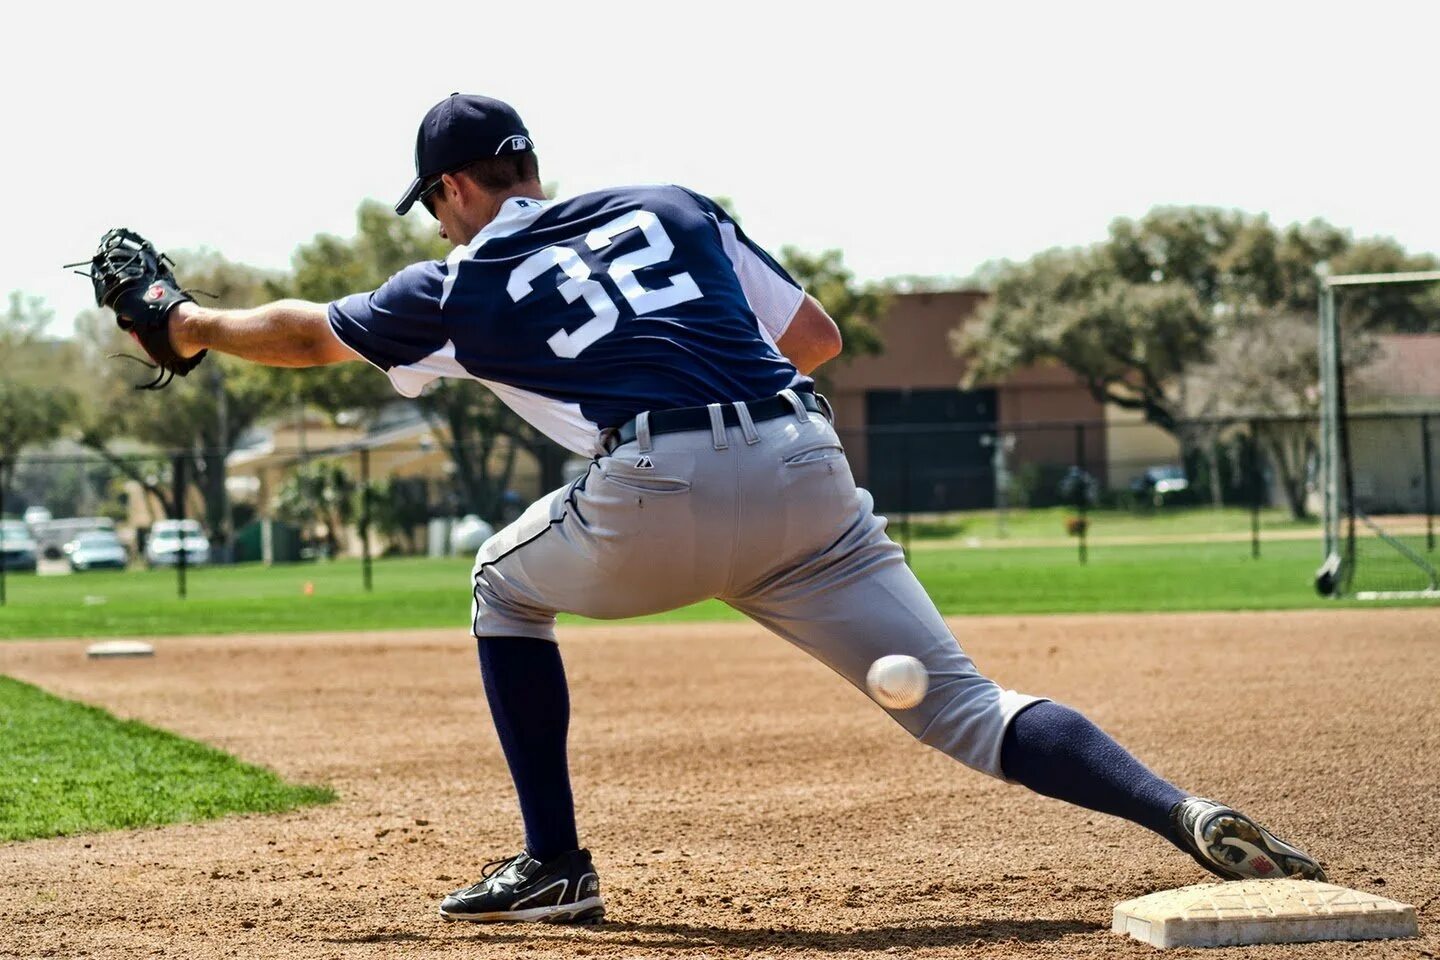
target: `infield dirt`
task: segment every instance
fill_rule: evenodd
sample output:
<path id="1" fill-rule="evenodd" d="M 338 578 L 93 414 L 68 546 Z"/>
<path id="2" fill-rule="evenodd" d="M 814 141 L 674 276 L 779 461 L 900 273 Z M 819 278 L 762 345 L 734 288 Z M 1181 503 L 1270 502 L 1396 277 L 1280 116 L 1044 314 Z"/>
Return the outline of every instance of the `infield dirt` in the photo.
<path id="1" fill-rule="evenodd" d="M 1154 951 L 1108 932 L 1115 902 L 1208 878 L 1188 858 L 1143 830 L 987 779 L 914 742 L 861 693 L 760 628 L 737 624 L 562 629 L 573 702 L 571 750 L 582 835 L 599 865 L 610 921 L 596 928 L 444 924 L 435 913 L 440 896 L 477 878 L 484 861 L 516 852 L 522 842 L 512 792 L 486 711 L 471 641 L 462 631 L 159 639 L 154 661 L 85 661 L 83 642 L 0 644 L 0 672 L 221 747 L 296 781 L 334 786 L 340 802 L 299 812 L 0 846 L 0 957 L 387 957 L 853 956 L 1142 957 Z M 1181 952 L 1174 956 L 1432 957 L 1440 954 L 1440 665 L 1440 609 L 1379 609 L 1279 613 L 965 618 L 951 624 L 983 670 L 1007 686 L 1060 699 L 1082 709 L 1162 774 L 1195 792 L 1230 801 L 1319 856 L 1335 882 L 1410 902 L 1420 910 L 1420 940 Z"/>

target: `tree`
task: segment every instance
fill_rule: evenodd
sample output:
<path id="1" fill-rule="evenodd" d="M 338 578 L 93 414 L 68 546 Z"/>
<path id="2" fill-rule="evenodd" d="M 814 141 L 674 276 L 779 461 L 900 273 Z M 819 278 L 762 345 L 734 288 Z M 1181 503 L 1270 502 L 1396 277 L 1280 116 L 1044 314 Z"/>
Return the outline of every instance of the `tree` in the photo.
<path id="1" fill-rule="evenodd" d="M 443 259 L 450 248 L 437 234 L 414 220 L 396 216 L 391 209 L 375 200 L 365 200 L 357 210 L 357 233 L 349 239 L 322 233 L 298 247 L 292 259 L 292 274 L 269 284 L 270 298 L 292 297 L 322 303 L 374 289 L 409 264 L 429 259 Z M 256 368 L 269 383 L 277 405 L 287 402 L 312 405 L 332 417 L 355 410 L 370 414 L 396 397 L 385 376 L 369 364 L 346 363 L 311 369 Z"/>
<path id="2" fill-rule="evenodd" d="M 0 478 L 8 489 L 13 481 L 17 458 L 26 448 L 48 444 L 59 438 L 76 415 L 77 395 L 68 385 L 72 379 L 68 370 L 72 354 L 71 346 L 67 342 L 47 339 L 44 333 L 53 315 L 40 298 L 26 296 L 16 291 L 11 293 L 6 311 L 0 318 L 0 466 L 4 472 Z"/>
<path id="3" fill-rule="evenodd" d="M 1245 325 L 1278 311 L 1313 315 L 1318 297 L 1317 265 L 1328 262 L 1333 270 L 1420 269 L 1435 258 L 1408 255 L 1390 240 L 1355 240 L 1346 232 L 1318 220 L 1277 230 L 1265 217 L 1212 208 L 1157 208 L 1140 220 L 1116 219 L 1106 241 L 1083 249 L 1046 251 L 1021 264 L 1006 264 L 997 272 L 993 297 L 982 307 L 975 323 L 951 335 L 957 351 L 969 361 L 967 384 L 999 379 L 1019 367 L 1042 362 L 1060 362 L 1080 376 L 1096 400 L 1140 411 L 1147 420 L 1175 434 L 1184 444 L 1182 421 L 1188 406 L 1184 371 L 1209 361 L 1220 340 L 1245 333 Z M 1365 331 L 1440 329 L 1440 309 L 1427 313 L 1408 292 L 1378 295 L 1349 305 L 1351 322 Z"/>
<path id="4" fill-rule="evenodd" d="M 389 477 L 370 484 L 369 501 L 371 520 L 379 533 L 393 543 L 399 539 L 403 553 L 417 553 L 416 530 L 429 519 L 430 513 L 424 478 L 413 477 Z"/>
<path id="5" fill-rule="evenodd" d="M 443 379 L 431 385 L 414 403 L 443 442 L 454 465 L 461 509 L 495 520 L 500 519 L 505 493 L 513 478 L 519 452 L 528 451 L 541 464 L 542 484 L 559 487 L 565 452 L 523 421 L 489 391 L 473 383 Z M 274 292 L 321 302 L 376 288 L 406 265 L 428 259 L 444 259 L 450 247 L 429 226 L 395 216 L 390 209 L 374 201 L 365 201 L 357 213 L 357 234 L 350 240 L 323 234 L 296 250 L 293 278 Z M 340 364 L 329 367 L 299 371 L 279 371 L 274 382 L 291 384 L 295 394 L 333 416 L 353 409 L 372 411 L 394 399 L 394 392 L 384 377 L 367 364 Z"/>
<path id="6" fill-rule="evenodd" d="M 357 485 L 340 463 L 320 461 L 300 465 L 289 474 L 276 496 L 274 506 L 276 515 L 281 519 L 295 524 L 303 530 L 313 532 L 317 526 L 322 529 L 328 557 L 337 556 L 343 543 L 343 531 L 356 515 Z"/>
<path id="7" fill-rule="evenodd" d="M 1317 449 L 1314 421 L 1319 409 L 1318 376 L 1319 362 L 1314 318 L 1276 308 L 1240 318 L 1231 333 L 1216 344 L 1211 361 L 1188 373 L 1189 395 L 1200 400 L 1192 412 L 1199 417 L 1220 418 L 1215 435 L 1223 431 L 1226 418 L 1250 419 L 1255 441 L 1275 471 L 1277 483 L 1293 519 L 1307 518 L 1308 470 Z M 1347 331 L 1343 348 L 1347 368 L 1360 369 L 1374 357 L 1377 345 L 1373 335 L 1358 328 Z"/>
<path id="8" fill-rule="evenodd" d="M 1170 279 L 1137 284 L 1121 278 L 1111 250 L 1052 250 L 1002 273 L 991 299 L 982 306 L 977 323 L 952 335 L 952 341 L 968 360 L 967 385 L 998 379 L 1018 368 L 1048 361 L 1060 361 L 1079 375 L 1097 400 L 1142 412 L 1147 420 L 1174 433 L 1182 411 L 1176 377 L 1188 364 L 1205 358 L 1218 321 L 1191 285 Z"/>
<path id="9" fill-rule="evenodd" d="M 831 249 L 813 255 L 788 245 L 781 248 L 779 260 L 794 279 L 823 305 L 840 330 L 843 342 L 841 358 L 879 354 L 884 347 L 876 324 L 888 306 L 889 290 L 885 285 L 876 283 L 860 284 L 855 281 L 853 272 L 846 268 L 841 250 Z"/>
<path id="10" fill-rule="evenodd" d="M 76 320 L 77 337 L 84 364 L 96 372 L 78 420 L 80 442 L 98 453 L 129 479 L 139 484 L 167 516 L 176 517 L 180 508 L 170 465 L 164 459 L 125 450 L 127 442 L 186 459 L 188 476 L 204 499 L 207 525 L 219 539 L 228 541 L 231 535 L 224 462 L 240 436 L 273 407 L 277 399 L 271 382 L 256 366 L 213 352 L 193 371 L 161 391 L 136 391 L 139 368 L 110 358 L 118 354 L 134 355 L 134 343 L 115 326 L 111 311 L 85 310 Z M 229 261 L 214 251 L 178 252 L 176 276 L 199 297 L 225 307 L 247 307 L 266 301 L 277 274 Z"/>
<path id="11" fill-rule="evenodd" d="M 3 479 L 6 489 L 10 489 L 18 457 L 28 447 L 44 445 L 58 439 L 75 412 L 75 394 L 61 387 L 32 385 L 0 379 L 0 465 L 4 471 Z"/>
<path id="12" fill-rule="evenodd" d="M 844 265 L 843 252 L 835 248 L 812 254 L 786 244 L 780 248 L 779 261 L 786 271 L 811 295 L 821 303 L 840 329 L 843 343 L 841 358 L 877 354 L 883 351 L 883 342 L 876 324 L 887 308 L 893 288 L 887 283 L 856 283 L 853 272 Z M 731 198 L 719 196 L 712 198 L 738 225 L 742 220 Z"/>

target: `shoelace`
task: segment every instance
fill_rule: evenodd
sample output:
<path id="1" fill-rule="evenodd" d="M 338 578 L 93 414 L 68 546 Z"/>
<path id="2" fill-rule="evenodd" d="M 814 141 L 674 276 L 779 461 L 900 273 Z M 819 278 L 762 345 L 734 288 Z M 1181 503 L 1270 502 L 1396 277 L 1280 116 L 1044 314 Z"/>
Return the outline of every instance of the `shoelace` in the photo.
<path id="1" fill-rule="evenodd" d="M 503 858 L 488 862 L 481 868 L 482 879 L 468 887 L 465 892 L 469 893 L 483 886 L 491 877 L 505 869 L 508 865 L 518 860 L 525 854 L 521 853 L 507 858 Z"/>
<path id="2" fill-rule="evenodd" d="M 493 874 L 497 873 L 507 865 L 519 859 L 524 854 L 518 854 L 507 858 L 503 858 L 486 863 L 482 868 L 482 880 L 490 878 Z"/>

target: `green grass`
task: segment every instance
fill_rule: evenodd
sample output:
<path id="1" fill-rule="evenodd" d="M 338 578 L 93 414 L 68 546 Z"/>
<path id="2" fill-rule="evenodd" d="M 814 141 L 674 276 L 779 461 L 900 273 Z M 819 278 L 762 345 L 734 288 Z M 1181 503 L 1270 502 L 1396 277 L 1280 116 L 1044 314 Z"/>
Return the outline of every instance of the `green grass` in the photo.
<path id="1" fill-rule="evenodd" d="M 1228 506 L 1219 510 L 1208 507 L 1170 507 L 1142 510 L 1094 509 L 1087 513 L 1090 537 L 1100 540 L 1111 538 L 1151 538 L 1202 537 L 1212 535 L 1248 536 L 1251 529 L 1251 511 Z M 917 541 L 980 539 L 988 544 L 1000 544 L 1007 540 L 1066 539 L 1065 520 L 1076 513 L 1070 507 L 1011 510 L 1006 518 L 1006 537 L 1001 539 L 996 512 L 990 510 L 951 513 L 938 518 L 914 521 L 911 527 L 912 540 Z M 1286 510 L 1266 508 L 1260 512 L 1261 533 L 1319 533 L 1318 520 L 1295 521 Z M 891 527 L 898 533 L 900 523 Z"/>
<path id="2" fill-rule="evenodd" d="M 408 558 L 378 561 L 374 569 L 375 593 L 364 594 L 359 563 L 351 561 L 272 567 L 245 565 L 191 570 L 188 600 L 176 599 L 174 572 L 135 571 L 54 577 L 10 576 L 8 605 L 0 609 L 0 638 L 155 636 L 183 634 L 441 627 L 465 630 L 470 614 L 469 560 Z M 915 570 L 944 614 L 1110 611 L 1275 609 L 1332 605 L 1315 594 L 1310 583 L 1321 556 L 1318 540 L 1274 540 L 1263 543 L 1263 557 L 1251 560 L 1248 542 L 1211 542 L 1092 545 L 1088 565 L 1077 564 L 1075 544 L 987 549 L 929 543 L 912 554 Z M 713 601 L 647 619 L 668 622 L 739 618 L 724 605 Z M 306 582 L 313 584 L 313 596 L 303 593 Z"/>
<path id="3" fill-rule="evenodd" d="M 1032 547 L 990 550 L 916 550 L 913 555 L 913 567 L 942 612 L 971 614 L 1279 609 L 1322 606 L 1328 602 L 1316 595 L 1311 582 L 1321 554 L 1318 544 L 1306 541 L 1279 541 L 1263 545 L 1261 559 L 1251 559 L 1248 543 L 1192 543 L 1090 547 L 1086 565 L 1078 564 L 1076 548 Z"/>
<path id="4" fill-rule="evenodd" d="M 243 763 L 215 749 L 135 722 L 119 720 L 103 710 L 54 697 L 28 684 L 0 676 L 0 842 L 205 819 L 233 813 L 281 811 L 334 800 L 331 790 L 286 784 L 270 771 Z"/>

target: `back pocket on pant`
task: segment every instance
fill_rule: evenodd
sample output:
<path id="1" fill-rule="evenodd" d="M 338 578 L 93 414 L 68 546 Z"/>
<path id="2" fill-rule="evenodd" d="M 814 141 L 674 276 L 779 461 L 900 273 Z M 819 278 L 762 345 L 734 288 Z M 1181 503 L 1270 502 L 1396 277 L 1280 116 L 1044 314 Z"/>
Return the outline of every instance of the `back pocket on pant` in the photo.
<path id="1" fill-rule="evenodd" d="M 612 467 L 601 472 L 604 479 L 624 488 L 639 492 L 655 494 L 674 494 L 688 491 L 691 485 L 688 480 L 644 473 L 617 470 Z"/>
<path id="2" fill-rule="evenodd" d="M 822 444 L 801 451 L 784 458 L 783 463 L 787 466 L 798 466 L 836 460 L 843 460 L 845 455 L 842 447 L 836 444 Z"/>

